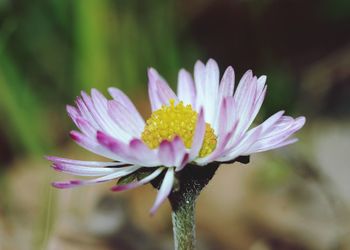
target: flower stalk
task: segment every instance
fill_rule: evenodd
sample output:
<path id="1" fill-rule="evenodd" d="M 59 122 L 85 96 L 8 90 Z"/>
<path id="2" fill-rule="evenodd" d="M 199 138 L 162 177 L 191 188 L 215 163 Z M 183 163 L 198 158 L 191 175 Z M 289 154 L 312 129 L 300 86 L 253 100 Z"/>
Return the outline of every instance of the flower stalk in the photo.
<path id="1" fill-rule="evenodd" d="M 189 194 L 185 201 L 180 204 L 173 210 L 172 215 L 174 242 L 175 250 L 195 250 L 195 239 L 196 241 L 195 232 L 195 208 L 196 198 Z"/>
<path id="2" fill-rule="evenodd" d="M 196 200 L 202 190 L 213 177 L 220 163 L 212 163 L 204 167 L 188 164 L 181 172 L 177 173 L 178 184 L 175 186 L 175 190 L 169 195 L 169 199 L 172 209 L 172 216 L 175 250 L 191 250 L 195 249 L 195 244 L 196 240 L 195 235 L 195 210 Z"/>

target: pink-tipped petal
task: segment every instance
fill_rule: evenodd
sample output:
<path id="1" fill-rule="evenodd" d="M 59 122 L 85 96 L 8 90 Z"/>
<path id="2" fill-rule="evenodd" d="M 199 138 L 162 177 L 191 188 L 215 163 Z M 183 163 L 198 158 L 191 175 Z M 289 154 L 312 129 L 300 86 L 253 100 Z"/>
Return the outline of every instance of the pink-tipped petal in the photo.
<path id="1" fill-rule="evenodd" d="M 115 138 L 108 135 L 101 131 L 98 131 L 96 137 L 97 141 L 114 155 L 114 157 L 120 159 L 120 161 L 131 163 L 135 163 L 134 159 L 130 156 L 130 152 L 128 152 L 127 147 L 127 145 Z"/>
<path id="2" fill-rule="evenodd" d="M 134 139 L 130 141 L 129 146 L 130 149 L 135 155 L 139 162 L 143 162 L 143 165 L 146 166 L 157 166 L 161 164 L 155 151 L 147 147 L 142 140 L 138 139 Z"/>
<path id="3" fill-rule="evenodd" d="M 171 167 L 175 165 L 175 153 L 173 148 L 171 142 L 167 141 L 168 140 L 164 140 L 160 143 L 159 147 L 158 156 L 162 165 L 169 167 Z"/>
<path id="4" fill-rule="evenodd" d="M 97 139 L 100 144 L 111 152 L 115 158 L 121 159 L 118 161 L 139 165 L 146 167 L 154 167 L 156 163 L 158 165 L 159 161 L 157 156 L 146 147 L 143 142 L 138 139 L 133 139 L 128 145 L 119 140 L 106 134 L 101 131 L 97 131 Z"/>
<path id="5" fill-rule="evenodd" d="M 123 161 L 119 158 L 116 158 L 114 154 L 110 152 L 100 145 L 97 142 L 95 138 L 91 138 L 77 131 L 71 131 L 70 134 L 71 138 L 79 145 L 87 150 L 99 155 L 118 161 Z"/>
<path id="6" fill-rule="evenodd" d="M 183 157 L 180 166 L 179 164 L 179 168 L 178 166 L 175 171 L 177 172 L 182 170 L 190 161 L 189 159 L 190 159 L 189 153 L 185 153 Z"/>

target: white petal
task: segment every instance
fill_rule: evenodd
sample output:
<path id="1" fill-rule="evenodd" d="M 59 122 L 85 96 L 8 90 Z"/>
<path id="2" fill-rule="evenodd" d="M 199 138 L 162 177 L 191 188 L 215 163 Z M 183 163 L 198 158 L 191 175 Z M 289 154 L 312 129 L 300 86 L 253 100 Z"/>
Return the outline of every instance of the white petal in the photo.
<path id="1" fill-rule="evenodd" d="M 166 199 L 170 193 L 171 192 L 174 180 L 174 170 L 173 168 L 169 168 L 166 173 L 160 188 L 157 195 L 156 199 L 153 206 L 150 211 L 151 214 L 153 215 L 159 207 Z"/>
<path id="2" fill-rule="evenodd" d="M 197 107 L 195 106 L 196 100 L 196 92 L 193 80 L 191 76 L 186 70 L 182 69 L 179 71 L 178 80 L 178 87 L 177 91 L 179 100 L 184 102 L 184 104 L 190 104 L 193 108 Z"/>
<path id="3" fill-rule="evenodd" d="M 204 107 L 205 97 L 204 87 L 205 81 L 205 66 L 201 61 L 197 61 L 194 67 L 194 75 L 196 91 L 196 109 L 198 112 L 200 108 Z"/>
<path id="4" fill-rule="evenodd" d="M 265 86 L 265 85 L 267 78 L 265 75 L 260 76 L 257 80 L 257 92 L 260 93 L 261 93 Z"/>
<path id="5" fill-rule="evenodd" d="M 215 126 L 215 120 L 217 116 L 218 103 L 218 99 L 219 77 L 219 69 L 217 64 L 213 59 L 209 59 L 207 63 L 205 72 L 204 93 L 204 97 L 203 104 L 205 111 L 205 120 L 210 124 L 214 124 Z"/>
<path id="6" fill-rule="evenodd" d="M 155 69 L 151 68 L 150 68 L 148 72 L 149 82 L 148 89 L 150 101 L 151 103 L 152 111 L 154 111 L 161 108 L 162 105 L 166 105 L 168 104 L 170 99 L 174 99 L 177 103 L 178 99 L 175 94 L 166 82 L 158 73 Z"/>
<path id="7" fill-rule="evenodd" d="M 234 87 L 235 76 L 233 68 L 230 66 L 229 66 L 224 73 L 224 74 L 221 81 L 219 89 L 219 99 L 224 100 L 222 99 L 228 96 L 232 96 L 233 95 Z"/>
<path id="8" fill-rule="evenodd" d="M 71 165 L 75 165 L 91 167 L 101 167 L 116 166 L 125 165 L 125 163 L 115 162 L 109 162 L 91 161 L 86 161 L 76 160 L 65 158 L 58 157 L 54 156 L 47 156 L 46 159 L 54 163 L 62 163 Z"/>
<path id="9" fill-rule="evenodd" d="M 90 167 L 76 165 L 72 165 L 61 163 L 54 163 L 52 167 L 56 170 L 62 172 L 74 175 L 83 176 L 102 176 L 116 172 L 113 168 Z"/>
<path id="10" fill-rule="evenodd" d="M 123 105 L 117 101 L 113 100 L 109 101 L 108 102 L 108 113 L 109 115 L 116 124 L 121 128 L 134 137 L 140 137 L 145 125 L 144 121 L 141 121 Z"/>
<path id="11" fill-rule="evenodd" d="M 193 161 L 198 155 L 202 146 L 204 138 L 206 126 L 204 118 L 204 113 L 203 109 L 200 109 L 199 116 L 198 114 L 197 122 L 194 135 L 193 140 L 190 151 L 189 161 Z"/>
<path id="12" fill-rule="evenodd" d="M 129 110 L 129 112 L 133 114 L 134 118 L 134 119 L 138 120 L 139 125 L 140 124 L 144 124 L 145 123 L 144 120 L 134 105 L 128 97 L 120 90 L 116 88 L 110 87 L 108 90 L 113 99 L 119 102 L 120 103 Z"/>
<path id="13" fill-rule="evenodd" d="M 69 188 L 94 184 L 106 182 L 115 179 L 122 177 L 134 172 L 140 168 L 142 167 L 138 166 L 129 166 L 121 171 L 112 173 L 95 179 L 85 180 L 74 180 L 63 182 L 56 182 L 52 183 L 53 186 L 57 188 Z"/>

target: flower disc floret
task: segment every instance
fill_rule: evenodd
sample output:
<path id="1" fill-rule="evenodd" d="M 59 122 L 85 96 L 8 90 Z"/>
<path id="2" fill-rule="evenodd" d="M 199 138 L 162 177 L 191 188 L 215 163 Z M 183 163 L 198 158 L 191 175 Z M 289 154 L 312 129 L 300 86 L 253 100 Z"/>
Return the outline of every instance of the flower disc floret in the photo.
<path id="1" fill-rule="evenodd" d="M 154 149 L 158 147 L 163 140 L 172 141 L 177 135 L 181 138 L 186 148 L 191 148 L 198 118 L 198 113 L 193 110 L 191 105 L 185 105 L 181 100 L 176 106 L 174 100 L 171 98 L 169 106 L 164 105 L 159 109 L 153 112 L 147 122 L 141 137 L 144 142 L 149 148 Z M 202 146 L 199 153 L 199 157 L 203 157 L 211 153 L 216 147 L 217 139 L 213 129 L 210 124 L 206 123 L 206 128 Z"/>

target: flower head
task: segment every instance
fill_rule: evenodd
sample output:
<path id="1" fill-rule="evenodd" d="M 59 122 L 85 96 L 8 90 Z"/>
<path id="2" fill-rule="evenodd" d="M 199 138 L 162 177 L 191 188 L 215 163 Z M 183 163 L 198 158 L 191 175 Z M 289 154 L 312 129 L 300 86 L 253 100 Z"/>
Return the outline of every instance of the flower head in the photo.
<path id="1" fill-rule="evenodd" d="M 151 210 L 152 214 L 168 196 L 172 190 L 176 174 L 189 164 L 204 168 L 212 162 L 226 162 L 244 156 L 281 147 L 296 142 L 297 138 L 289 138 L 305 124 L 305 117 L 292 118 L 284 115 L 284 111 L 279 111 L 258 126 L 250 128 L 263 102 L 266 91 L 266 76 L 255 77 L 250 70 L 245 73 L 234 91 L 234 72 L 232 67 L 227 67 L 220 82 L 218 64 L 211 58 L 206 65 L 199 61 L 194 66 L 194 78 L 185 70 L 179 70 L 177 93 L 176 95 L 163 78 L 153 69 L 148 70 L 149 84 L 148 89 L 152 112 L 151 117 L 145 122 L 129 98 L 118 89 L 109 87 L 109 92 L 113 99 L 108 100 L 98 91 L 92 88 L 91 97 L 84 92 L 77 98 L 75 107 L 67 106 L 68 113 L 80 131 L 72 131 L 71 136 L 81 147 L 112 160 L 107 162 L 81 161 L 49 156 L 55 170 L 79 176 L 98 177 L 93 179 L 73 180 L 66 182 L 54 182 L 53 186 L 59 188 L 69 188 L 114 180 L 120 178 L 128 181 L 122 181 L 111 189 L 117 191 L 131 189 L 145 184 L 164 174 L 155 203 Z"/>

